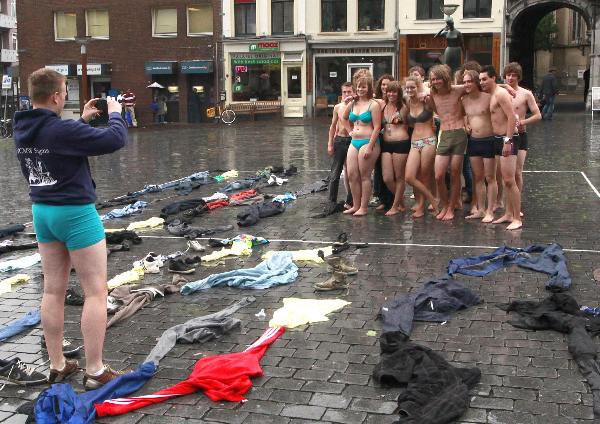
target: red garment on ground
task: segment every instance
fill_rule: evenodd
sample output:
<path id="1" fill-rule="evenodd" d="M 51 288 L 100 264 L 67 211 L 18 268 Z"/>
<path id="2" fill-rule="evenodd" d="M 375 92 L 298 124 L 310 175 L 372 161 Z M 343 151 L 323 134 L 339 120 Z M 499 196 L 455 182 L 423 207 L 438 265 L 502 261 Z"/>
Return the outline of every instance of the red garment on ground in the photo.
<path id="1" fill-rule="evenodd" d="M 218 200 L 207 203 L 206 204 L 207 208 L 210 210 L 216 209 L 222 207 L 228 206 L 229 204 L 230 203 L 226 200 Z"/>
<path id="2" fill-rule="evenodd" d="M 192 394 L 200 390 L 213 401 L 225 400 L 235 402 L 239 402 L 245 400 L 243 396 L 252 386 L 251 377 L 258 377 L 264 375 L 259 362 L 270 345 L 285 331 L 285 327 L 273 327 L 267 329 L 262 336 L 244 351 L 235 353 L 218 355 L 201 359 L 197 361 L 192 372 L 187 379 L 175 385 L 150 395 L 134 397 L 111 399 L 94 406 L 99 417 L 117 415 L 135 410 L 176 397 Z"/>
<path id="3" fill-rule="evenodd" d="M 229 198 L 231 200 L 241 201 L 258 195 L 258 193 L 256 189 L 251 189 L 247 190 L 241 191 L 240 192 L 230 195 Z"/>

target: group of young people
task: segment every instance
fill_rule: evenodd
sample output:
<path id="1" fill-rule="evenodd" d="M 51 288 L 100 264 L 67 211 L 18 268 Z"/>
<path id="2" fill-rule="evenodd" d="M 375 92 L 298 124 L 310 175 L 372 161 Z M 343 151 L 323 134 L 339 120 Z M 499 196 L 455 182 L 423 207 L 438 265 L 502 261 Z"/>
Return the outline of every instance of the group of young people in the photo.
<path id="1" fill-rule="evenodd" d="M 462 209 L 461 197 L 463 161 L 468 160 L 472 171 L 474 189 L 470 212 L 465 218 L 494 224 L 509 223 L 507 230 L 522 228 L 521 195 L 523 188 L 522 172 L 528 148 L 526 126 L 542 119 L 532 92 L 520 86 L 523 68 L 516 62 L 507 64 L 503 73 L 504 83 L 499 85 L 496 69 L 490 65 L 481 67 L 476 61 L 466 62 L 455 74 L 447 65 L 436 65 L 429 70 L 429 81 L 425 81 L 425 71 L 420 67 L 413 67 L 402 83 L 390 75 L 383 75 L 375 83 L 369 70 L 358 70 L 350 82 L 343 83 L 341 90 L 341 102 L 334 107 L 328 142 L 328 154 L 333 156 L 329 192 L 330 200 L 336 203 L 340 177 L 345 166 L 345 181 L 349 192 L 344 213 L 355 216 L 366 216 L 373 188 L 372 175 L 381 175 L 385 185 L 393 195 L 376 208 L 390 217 L 406 210 L 404 196 L 406 183 L 413 187 L 416 202 L 412 209 L 414 218 L 423 217 L 428 208 L 440 221 L 454 220 L 456 209 Z M 504 208 L 504 213 L 496 219 L 495 212 Z M 447 174 L 449 174 L 449 191 L 447 185 Z"/>

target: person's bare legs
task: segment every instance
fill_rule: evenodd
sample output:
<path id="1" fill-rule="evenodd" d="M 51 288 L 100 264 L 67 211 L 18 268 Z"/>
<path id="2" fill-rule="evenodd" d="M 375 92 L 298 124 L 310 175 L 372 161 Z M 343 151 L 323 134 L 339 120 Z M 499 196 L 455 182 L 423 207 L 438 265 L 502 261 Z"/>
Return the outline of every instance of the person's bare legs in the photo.
<path id="1" fill-rule="evenodd" d="M 452 205 L 449 204 L 448 191 L 446 187 L 445 180 L 446 173 L 448 166 L 450 163 L 450 156 L 436 155 L 434 167 L 435 171 L 435 179 L 437 186 L 438 193 L 440 200 L 440 207 L 441 211 L 436 218 L 440 220 L 447 214 L 449 209 L 452 209 Z"/>
<path id="2" fill-rule="evenodd" d="M 526 158 L 527 154 L 527 150 L 517 150 L 517 158 L 516 173 L 515 178 L 517 186 L 522 198 L 523 188 L 523 175 L 524 165 Z M 523 217 L 522 211 L 520 211 L 520 216 Z"/>
<path id="3" fill-rule="evenodd" d="M 41 305 L 41 321 L 50 362 L 50 368 L 61 371 L 65 365 L 65 358 L 63 354 L 64 311 L 64 302 L 71 265 L 69 253 L 65 246 L 62 242 L 51 242 L 49 243 L 38 243 L 39 253 L 40 251 L 44 280 L 43 295 Z M 104 255 L 106 259 L 106 249 Z"/>
<path id="4" fill-rule="evenodd" d="M 350 188 L 353 200 L 353 206 L 342 213 L 347 214 L 353 214 L 360 208 L 361 202 L 361 191 L 360 174 L 358 164 L 358 157 L 359 151 L 354 146 L 350 146 L 347 155 L 346 166 Z"/>
<path id="5" fill-rule="evenodd" d="M 487 183 L 487 207 L 485 216 L 482 220 L 483 223 L 491 223 L 494 219 L 494 206 L 497 198 L 498 184 L 496 177 L 496 158 L 484 158 L 483 162 L 485 178 Z"/>
<path id="6" fill-rule="evenodd" d="M 358 156 L 358 162 L 361 186 L 361 199 L 360 208 L 352 216 L 365 216 L 368 212 L 368 204 L 372 191 L 371 175 L 380 153 L 380 148 L 379 143 L 376 142 L 368 158 L 364 158 L 364 152 L 367 146 L 362 146 Z"/>
<path id="7" fill-rule="evenodd" d="M 348 177 L 347 164 L 347 160 L 344 165 L 344 177 L 343 179 L 345 188 L 347 193 L 351 193 L 351 191 Z M 351 207 L 350 204 L 349 204 L 345 202 L 344 204 L 344 208 L 347 209 Z"/>
<path id="8" fill-rule="evenodd" d="M 436 155 L 436 147 L 432 145 L 425 145 L 421 151 L 421 180 L 433 196 L 433 201 L 429 199 L 430 203 L 428 209 L 436 215 L 440 212 L 438 211 L 440 202 L 436 196 L 436 188 L 434 166 Z"/>
<path id="9" fill-rule="evenodd" d="M 392 160 L 394 168 L 395 185 L 394 200 L 391 208 L 386 214 L 386 216 L 396 215 L 397 213 L 405 211 L 404 199 L 405 185 L 406 187 L 405 179 L 406 165 L 408 154 L 400 154 L 392 153 Z"/>
<path id="10" fill-rule="evenodd" d="M 85 298 L 81 321 L 81 328 L 83 336 L 86 360 L 86 372 L 91 375 L 103 369 L 103 349 L 107 320 L 107 265 L 106 242 L 103 238 L 100 242 L 86 248 L 70 251 L 70 256 L 78 278 L 85 294 Z"/>
<path id="11" fill-rule="evenodd" d="M 391 193 L 395 193 L 396 189 L 396 183 L 394 170 L 393 159 L 393 154 L 388 152 L 381 152 L 381 158 L 382 174 L 384 183 Z M 383 208 L 377 208 L 377 210 L 385 209 L 385 205 Z"/>
<path id="12" fill-rule="evenodd" d="M 474 188 L 473 193 L 477 195 L 472 197 L 473 206 L 476 210 L 471 209 L 471 214 L 466 217 L 466 219 L 480 219 L 485 217 L 485 186 L 484 182 L 485 176 L 484 169 L 483 158 L 479 156 L 470 157 L 470 162 L 473 175 L 473 184 Z M 474 202 L 476 198 L 478 202 Z"/>
<path id="13" fill-rule="evenodd" d="M 435 148 L 429 149 L 425 147 L 421 150 L 416 148 L 412 148 L 409 153 L 407 160 L 405 173 L 406 177 L 406 182 L 413 187 L 414 191 L 419 194 L 423 201 L 418 205 L 419 207 L 414 211 L 413 218 L 419 218 L 424 216 L 425 208 L 425 199 L 428 199 L 437 211 L 437 204 L 435 196 L 431 192 L 426 184 L 420 180 L 419 181 L 418 175 L 429 175 L 431 170 L 432 157 L 435 157 Z"/>
<path id="14" fill-rule="evenodd" d="M 511 230 L 521 228 L 522 224 L 520 217 L 520 193 L 516 184 L 515 177 L 516 171 L 517 155 L 511 155 L 506 157 L 501 157 L 501 167 L 506 196 L 505 214 L 500 218 L 494 221 L 495 224 L 507 222 L 512 222 L 506 229 Z"/>
<path id="15" fill-rule="evenodd" d="M 452 155 L 450 161 L 450 186 L 449 204 L 451 207 L 450 214 L 446 213 L 443 220 L 450 220 L 454 218 L 454 210 L 462 208 L 461 191 L 461 180 L 464 155 Z"/>
<path id="16" fill-rule="evenodd" d="M 503 181 L 501 169 L 500 160 L 501 156 L 496 155 L 495 158 L 495 167 L 497 186 L 497 196 L 494 202 L 493 210 L 494 212 L 498 209 L 504 208 L 503 195 Z"/>

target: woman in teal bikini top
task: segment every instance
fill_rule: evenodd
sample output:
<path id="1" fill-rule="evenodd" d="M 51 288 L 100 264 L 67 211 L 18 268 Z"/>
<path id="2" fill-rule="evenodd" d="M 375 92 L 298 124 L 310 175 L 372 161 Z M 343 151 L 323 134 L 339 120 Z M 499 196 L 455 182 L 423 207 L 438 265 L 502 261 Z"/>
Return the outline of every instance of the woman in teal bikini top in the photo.
<path id="1" fill-rule="evenodd" d="M 381 128 L 381 106 L 372 97 L 373 78 L 369 72 L 362 70 L 357 72 L 353 79 L 359 99 L 348 105 L 344 114 L 344 124 L 352 137 L 351 146 L 347 155 L 347 167 L 350 186 L 353 198 L 353 206 L 343 213 L 359 216 L 366 215 L 368 211 L 368 202 L 372 191 L 371 180 L 371 174 L 376 161 L 380 153 L 380 147 L 378 141 L 379 132 Z M 354 113 L 355 106 L 362 108 L 367 104 L 367 109 L 361 113 Z"/>
<path id="2" fill-rule="evenodd" d="M 359 121 L 365 124 L 368 124 L 372 122 L 372 115 L 370 110 L 371 106 L 371 101 L 369 104 L 367 111 L 363 112 L 358 115 L 353 112 L 354 106 L 354 101 L 352 104 L 352 108 L 349 114 L 349 121 L 352 123 Z M 369 143 L 370 139 L 352 139 L 351 143 L 358 151 L 363 146 Z"/>

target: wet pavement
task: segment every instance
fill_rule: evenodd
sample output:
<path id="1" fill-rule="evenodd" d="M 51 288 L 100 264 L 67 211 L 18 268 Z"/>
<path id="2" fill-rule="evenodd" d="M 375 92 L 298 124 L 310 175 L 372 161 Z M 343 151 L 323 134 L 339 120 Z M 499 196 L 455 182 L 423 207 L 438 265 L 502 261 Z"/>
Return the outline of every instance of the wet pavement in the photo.
<path id="1" fill-rule="evenodd" d="M 348 251 L 345 256 L 360 269 L 347 293 L 314 293 L 312 284 L 329 278 L 326 266 L 301 264 L 298 280 L 289 286 L 252 291 L 221 287 L 185 297 L 177 294 L 152 303 L 126 321 L 107 330 L 105 358 L 115 369 L 134 368 L 143 360 L 165 328 L 219 310 L 246 295 L 256 296 L 256 302 L 235 314 L 243 325 L 213 343 L 176 346 L 161 363 L 160 371 L 139 393 L 147 394 L 186 378 L 197 359 L 219 353 L 240 351 L 263 333 L 274 310 L 282 306 L 282 298 L 344 298 L 352 303 L 324 322 L 286 331 L 261 360 L 265 375 L 255 380 L 246 403 L 213 403 L 200 393 L 167 402 L 102 422 L 137 423 L 298 423 L 303 422 L 392 423 L 399 390 L 379 388 L 370 377 L 378 359 L 378 338 L 366 335 L 371 329 L 380 335 L 381 323 L 375 316 L 384 301 L 419 287 L 424 281 L 443 275 L 450 258 L 478 254 L 504 244 L 521 247 L 534 243 L 559 242 L 566 250 L 574 286 L 570 292 L 581 304 L 600 306 L 598 287 L 591 274 L 600 264 L 600 197 L 591 187 L 600 188 L 600 121 L 590 124 L 590 116 L 582 113 L 557 113 L 554 120 L 530 127 L 530 149 L 526 167 L 524 201 L 525 225 L 521 231 L 507 233 L 504 228 L 456 219 L 444 224 L 429 217 L 417 221 L 408 216 L 385 217 L 373 212 L 364 219 L 338 215 L 322 219 L 309 218 L 319 211 L 327 193 L 310 194 L 290 204 L 283 215 L 264 219 L 252 227 L 223 233 L 224 238 L 245 232 L 272 240 L 270 246 L 255 248 L 250 257 L 228 259 L 216 267 L 201 266 L 190 279 L 199 279 L 217 272 L 257 265 L 264 250 L 316 248 L 345 231 L 353 242 L 371 242 L 370 248 Z M 459 422 L 482 423 L 562 423 L 593 422 L 591 393 L 567 350 L 566 337 L 555 332 L 531 332 L 513 328 L 496 304 L 518 299 L 538 300 L 548 295 L 544 288 L 546 276 L 512 267 L 483 278 L 457 277 L 482 296 L 484 304 L 456 314 L 447 324 L 418 323 L 410 339 L 440 352 L 456 366 L 479 366 L 483 375 L 481 383 L 472 391 L 471 407 Z M 112 155 L 90 159 L 100 200 L 142 188 L 145 184 L 164 182 L 203 170 L 234 169 L 252 173 L 269 165 L 295 165 L 299 171 L 285 186 L 265 188 L 265 193 L 280 194 L 325 177 L 330 166 L 326 151 L 327 118 L 312 120 L 279 120 L 239 121 L 230 127 L 219 125 L 132 130 L 128 147 Z M 0 223 L 31 221 L 30 205 L 11 142 L 0 141 L 0 196 L 6 206 L 0 213 Z M 185 249 L 186 243 L 160 229 L 145 231 L 143 244 L 109 256 L 109 278 L 125 270 L 149 251 L 168 253 Z M 33 279 L 15 291 L 0 296 L 0 325 L 39 306 L 41 283 L 40 266 L 25 270 Z M 0 360 L 17 356 L 46 373 L 47 357 L 40 348 L 41 328 L 13 337 L 0 345 Z M 115 228 L 157 215 L 168 202 L 209 195 L 222 185 L 208 185 L 183 198 L 168 190 L 142 199 L 156 201 L 138 217 L 111 220 L 106 227 Z M 23 422 L 25 417 L 14 412 L 17 407 L 38 395 L 41 388 L 25 388 L 7 385 L 0 390 L 0 421 Z M 234 223 L 240 208 L 228 207 L 195 218 L 194 225 L 206 227 Z M 82 308 L 67 306 L 66 336 L 80 345 L 79 316 Z M 166 269 L 161 275 L 147 275 L 143 284 L 171 281 Z M 2 256 L 2 261 L 31 252 Z M 254 315 L 264 308 L 266 320 Z M 72 380 L 80 390 L 81 375 Z"/>

